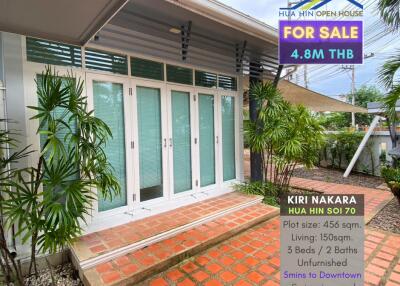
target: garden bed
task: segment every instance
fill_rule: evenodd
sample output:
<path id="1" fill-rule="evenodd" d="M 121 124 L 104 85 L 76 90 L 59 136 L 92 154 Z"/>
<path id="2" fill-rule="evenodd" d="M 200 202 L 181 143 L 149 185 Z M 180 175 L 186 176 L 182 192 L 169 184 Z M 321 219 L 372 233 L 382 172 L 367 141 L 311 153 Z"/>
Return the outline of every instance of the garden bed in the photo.
<path id="1" fill-rule="evenodd" d="M 55 281 L 55 285 L 60 286 L 83 286 L 83 284 L 80 280 L 78 276 L 77 272 L 73 267 L 71 263 L 57 266 L 53 269 L 53 277 Z M 25 285 L 30 286 L 53 286 L 50 270 L 46 269 L 39 272 L 38 279 L 34 276 L 27 277 L 24 279 Z"/>
<path id="2" fill-rule="evenodd" d="M 316 167 L 311 169 L 307 169 L 302 167 L 294 170 L 293 176 L 296 177 L 314 180 L 342 184 L 346 184 L 365 187 L 372 188 L 376 188 L 383 184 L 384 182 L 382 178 L 370 175 L 359 173 L 352 173 L 346 178 L 343 177 L 344 170 L 341 170 L 328 168 Z"/>
<path id="3" fill-rule="evenodd" d="M 396 198 L 394 198 L 375 216 L 372 219 L 369 223 L 368 226 L 391 232 L 400 234 L 400 206 Z"/>

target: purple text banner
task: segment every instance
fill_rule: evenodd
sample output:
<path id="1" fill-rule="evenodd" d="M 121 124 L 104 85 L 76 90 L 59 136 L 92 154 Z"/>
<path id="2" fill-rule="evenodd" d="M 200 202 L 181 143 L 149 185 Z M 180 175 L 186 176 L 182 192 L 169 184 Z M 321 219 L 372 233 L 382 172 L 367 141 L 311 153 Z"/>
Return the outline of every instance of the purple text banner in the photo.
<path id="1" fill-rule="evenodd" d="M 294 21 L 281 20 L 279 23 L 279 64 L 362 64 L 363 60 L 363 21 Z"/>

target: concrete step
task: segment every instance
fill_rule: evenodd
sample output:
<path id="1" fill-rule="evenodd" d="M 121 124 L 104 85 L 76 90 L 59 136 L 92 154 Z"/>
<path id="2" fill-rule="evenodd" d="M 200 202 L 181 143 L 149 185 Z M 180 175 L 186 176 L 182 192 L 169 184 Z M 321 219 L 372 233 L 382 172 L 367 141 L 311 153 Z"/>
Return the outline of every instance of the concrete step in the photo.
<path id="1" fill-rule="evenodd" d="M 181 261 L 258 224 L 278 215 L 279 209 L 258 203 L 220 215 L 184 230 L 176 233 L 172 236 L 161 239 L 119 255 L 95 265 L 81 270 L 81 275 L 85 285 L 89 286 L 100 285 L 133 285 L 142 281 L 150 276 L 165 270 Z"/>
<path id="2" fill-rule="evenodd" d="M 231 213 L 260 203 L 262 199 L 260 196 L 248 195 L 237 192 L 232 192 L 194 203 L 179 208 L 142 219 L 134 220 L 128 223 L 88 234 L 81 237 L 72 245 L 71 250 L 73 263 L 81 273 L 85 270 L 114 259 L 123 255 L 150 245 L 173 236 L 220 217 Z"/>

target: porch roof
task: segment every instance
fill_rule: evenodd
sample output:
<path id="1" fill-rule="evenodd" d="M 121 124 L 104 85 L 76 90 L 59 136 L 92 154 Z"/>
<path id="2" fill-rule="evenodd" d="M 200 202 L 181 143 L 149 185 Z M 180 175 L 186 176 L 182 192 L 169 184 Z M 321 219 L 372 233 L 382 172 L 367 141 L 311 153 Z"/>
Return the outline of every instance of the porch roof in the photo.
<path id="1" fill-rule="evenodd" d="M 248 74 L 251 65 L 256 64 L 260 76 L 273 78 L 278 66 L 278 34 L 276 29 L 215 0 L 151 0 L 87 0 L 83 1 L 75 0 L 48 0 L 34 1 L 14 0 L 0 2 L 0 30 L 19 34 L 77 45 L 96 44 L 108 46 L 112 48 L 142 52 L 147 55 L 156 47 L 159 52 L 155 56 L 191 64 L 201 64 L 206 68 L 213 69 L 217 66 L 231 73 L 241 73 Z"/>
<path id="2" fill-rule="evenodd" d="M 15 33 L 44 39 L 79 45 L 83 45 L 129 0 L 69 0 L 65 1 L 61 0 L 43 0 L 37 1 L 13 0 L 11 1 L 0 1 L 0 31 Z"/>
<path id="3" fill-rule="evenodd" d="M 326 96 L 314 91 L 295 84 L 290 82 L 286 80 L 281 80 L 278 85 L 278 87 L 282 93 L 283 97 L 288 101 L 294 104 L 301 104 L 316 112 L 322 112 L 326 111 L 335 112 L 348 112 L 363 113 L 367 113 L 367 109 L 357 106 L 352 105 L 330 97 Z"/>
<path id="4" fill-rule="evenodd" d="M 278 86 L 283 98 L 291 103 L 296 105 L 301 104 L 307 107 L 311 110 L 317 112 L 323 112 L 327 111 L 334 112 L 348 112 L 363 113 L 367 113 L 367 109 L 357 106 L 352 105 L 319 93 L 314 91 L 295 84 L 289 81 L 285 80 L 280 80 Z M 249 82 L 247 78 L 243 88 L 249 90 Z M 248 96 L 244 98 L 247 101 L 248 101 Z M 249 105 L 246 101 L 245 105 Z"/>

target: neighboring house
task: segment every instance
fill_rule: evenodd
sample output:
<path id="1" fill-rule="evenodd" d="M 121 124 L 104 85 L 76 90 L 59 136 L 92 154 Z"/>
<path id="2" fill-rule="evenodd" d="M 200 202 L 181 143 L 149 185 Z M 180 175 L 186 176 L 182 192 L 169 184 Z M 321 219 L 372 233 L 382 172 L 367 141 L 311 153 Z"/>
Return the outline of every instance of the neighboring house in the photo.
<path id="1" fill-rule="evenodd" d="M 34 113 L 25 107 L 38 105 L 35 81 L 48 63 L 52 64 L 62 75 L 72 70 L 75 76 L 85 80 L 85 92 L 92 110 L 111 127 L 113 138 L 105 150 L 120 181 L 123 193 L 112 201 L 100 200 L 94 205 L 87 232 L 106 228 L 232 191 L 231 184 L 243 180 L 243 149 L 242 130 L 243 76 L 250 74 L 252 78 L 274 79 L 277 69 L 277 30 L 216 1 L 131 0 L 127 1 L 30 1 L 14 0 L 0 10 L 1 41 L 0 73 L 5 85 L 8 117 L 18 122 L 15 127 L 23 133 L 21 145 L 32 145 L 35 150 L 39 150 L 40 138 L 36 133 L 38 122 L 29 119 Z M 22 165 L 26 166 L 34 163 L 37 157 L 31 155 Z M 15 32 L 23 34 L 11 34 L 6 32 Z"/>

